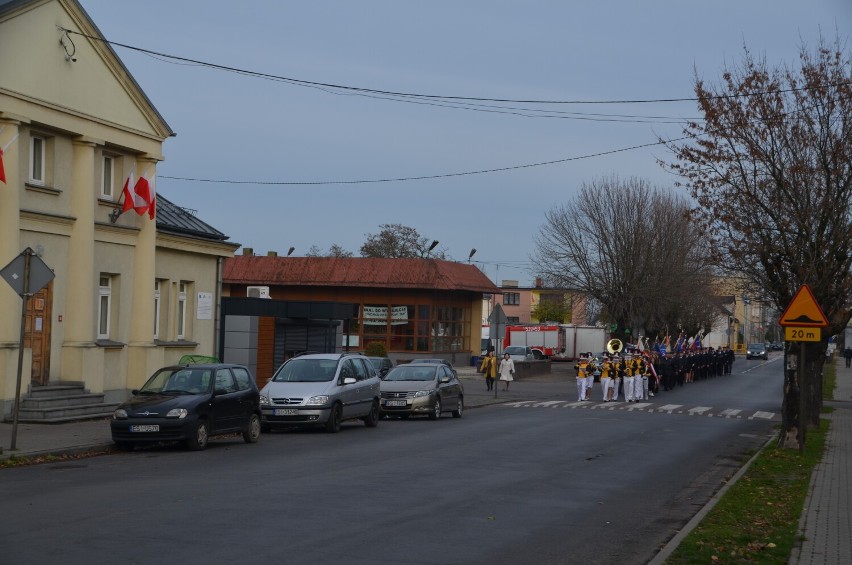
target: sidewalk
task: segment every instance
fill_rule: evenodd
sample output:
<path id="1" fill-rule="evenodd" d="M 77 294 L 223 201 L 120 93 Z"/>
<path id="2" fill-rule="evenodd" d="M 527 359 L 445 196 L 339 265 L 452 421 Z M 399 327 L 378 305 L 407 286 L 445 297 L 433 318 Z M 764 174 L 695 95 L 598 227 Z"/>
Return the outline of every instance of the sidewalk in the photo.
<path id="1" fill-rule="evenodd" d="M 799 525 L 799 533 L 803 540 L 799 547 L 794 548 L 790 560 L 790 565 L 838 564 L 852 562 L 852 521 L 849 516 L 852 509 L 852 489 L 850 485 L 850 473 L 852 469 L 852 368 L 845 368 L 845 360 L 841 357 L 835 360 L 837 379 L 832 402 L 826 402 L 826 406 L 831 406 L 835 410 L 830 414 L 823 415 L 831 420 L 823 458 L 814 470 Z"/>

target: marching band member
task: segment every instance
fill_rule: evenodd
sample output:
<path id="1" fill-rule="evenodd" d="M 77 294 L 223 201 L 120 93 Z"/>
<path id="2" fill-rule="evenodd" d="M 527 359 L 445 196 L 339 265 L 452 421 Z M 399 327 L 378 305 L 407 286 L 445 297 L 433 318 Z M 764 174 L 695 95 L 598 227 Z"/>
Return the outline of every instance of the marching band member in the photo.
<path id="1" fill-rule="evenodd" d="M 612 379 L 610 375 L 612 368 L 612 364 L 608 357 L 604 355 L 600 368 L 601 374 L 600 379 L 602 391 L 602 400 L 605 402 L 609 402 L 612 394 Z"/>
<path id="2" fill-rule="evenodd" d="M 587 355 L 589 362 L 587 366 L 586 377 L 586 386 L 584 400 L 590 401 L 593 389 L 595 374 L 598 370 L 597 361 L 592 352 L 588 352 Z"/>
<path id="3" fill-rule="evenodd" d="M 622 383 L 624 371 L 624 366 L 623 362 L 617 354 L 613 356 L 611 372 L 612 382 L 609 400 L 612 401 L 618 401 L 619 391 Z"/>
<path id="4" fill-rule="evenodd" d="M 623 384 L 625 400 L 627 402 L 632 402 L 635 400 L 634 393 L 634 385 L 635 381 L 634 376 L 634 364 L 632 355 L 626 354 L 624 362 L 624 371 Z"/>
<path id="5" fill-rule="evenodd" d="M 586 359 L 585 354 L 581 354 L 580 358 L 575 366 L 575 370 L 577 374 L 577 381 L 578 401 L 585 401 L 586 389 L 586 382 L 588 366 L 588 359 Z"/>

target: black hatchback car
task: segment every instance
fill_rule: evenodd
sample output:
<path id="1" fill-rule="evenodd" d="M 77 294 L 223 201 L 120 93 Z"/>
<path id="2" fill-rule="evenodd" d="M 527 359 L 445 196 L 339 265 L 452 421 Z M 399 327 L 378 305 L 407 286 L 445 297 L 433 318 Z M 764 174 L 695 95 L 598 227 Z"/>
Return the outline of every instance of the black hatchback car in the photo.
<path id="1" fill-rule="evenodd" d="M 246 443 L 257 443 L 260 433 L 260 415 L 259 392 L 254 380 L 246 367 L 232 364 L 197 364 L 166 367 L 158 370 L 140 389 L 132 391 L 132 397 L 115 410 L 110 424 L 112 439 L 119 448 L 130 449 L 134 444 L 170 441 L 183 442 L 189 450 L 203 450 L 212 436 L 233 433 L 241 433 Z"/>

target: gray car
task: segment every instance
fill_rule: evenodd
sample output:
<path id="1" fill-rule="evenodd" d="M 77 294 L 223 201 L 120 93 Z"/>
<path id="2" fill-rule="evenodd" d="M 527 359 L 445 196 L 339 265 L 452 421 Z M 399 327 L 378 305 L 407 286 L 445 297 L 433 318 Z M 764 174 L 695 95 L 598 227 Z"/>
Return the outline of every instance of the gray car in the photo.
<path id="1" fill-rule="evenodd" d="M 455 419 L 462 417 L 464 408 L 464 388 L 450 367 L 443 364 L 413 362 L 397 366 L 389 372 L 381 382 L 381 414 L 405 417 L 413 415 L 426 415 L 433 420 L 437 420 L 443 412 L 449 411 Z"/>
<path id="2" fill-rule="evenodd" d="M 768 353 L 767 348 L 765 343 L 751 343 L 753 344 L 748 344 L 746 354 L 747 360 L 758 358 L 761 358 L 768 361 Z"/>
<path id="3" fill-rule="evenodd" d="M 325 430 L 332 433 L 339 431 L 342 420 L 361 419 L 367 427 L 376 427 L 379 419 L 379 377 L 369 359 L 359 354 L 304 354 L 290 359 L 281 366 L 269 382 L 260 390 L 261 429 L 266 432 L 275 427 L 312 426 L 324 426 Z"/>

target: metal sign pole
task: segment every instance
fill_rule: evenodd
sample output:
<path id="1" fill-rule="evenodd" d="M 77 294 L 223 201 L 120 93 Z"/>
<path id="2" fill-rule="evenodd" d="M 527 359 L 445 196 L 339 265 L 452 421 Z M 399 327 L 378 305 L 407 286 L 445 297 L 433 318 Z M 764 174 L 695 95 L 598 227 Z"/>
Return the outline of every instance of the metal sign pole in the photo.
<path id="1" fill-rule="evenodd" d="M 26 314 L 29 285 L 30 261 L 32 250 L 28 248 L 24 253 L 24 260 L 23 285 L 21 318 L 19 348 L 15 397 L 13 411 L 13 420 L 12 433 L 10 447 L 12 451 L 16 450 L 16 442 L 18 423 L 18 417 L 20 402 L 20 396 L 24 350 Z"/>

